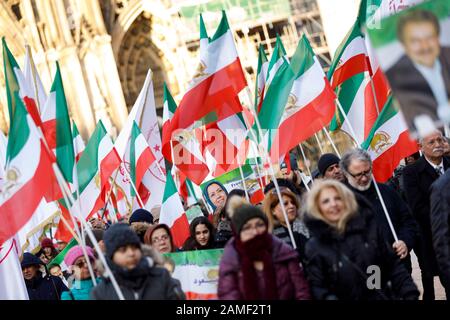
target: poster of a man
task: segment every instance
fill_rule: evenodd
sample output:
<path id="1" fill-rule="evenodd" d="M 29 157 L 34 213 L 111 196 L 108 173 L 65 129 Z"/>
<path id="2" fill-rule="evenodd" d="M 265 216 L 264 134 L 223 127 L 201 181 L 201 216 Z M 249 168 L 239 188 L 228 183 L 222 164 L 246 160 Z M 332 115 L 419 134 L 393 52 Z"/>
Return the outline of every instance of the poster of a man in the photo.
<path id="1" fill-rule="evenodd" d="M 429 1 L 401 12 L 382 21 L 379 29 L 369 30 L 370 37 L 377 43 L 376 48 L 380 63 L 385 72 L 395 97 L 399 102 L 410 130 L 415 131 L 416 129 L 414 122 L 415 117 L 419 115 L 427 115 L 434 121 L 436 126 L 441 126 L 442 122 L 437 121 L 445 108 L 450 108 L 450 36 L 448 28 L 450 19 L 448 2 L 439 1 Z M 386 32 L 387 27 L 391 30 Z"/>
<path id="2" fill-rule="evenodd" d="M 386 74 L 396 96 L 403 108 L 404 115 L 409 123 L 417 114 L 427 114 L 434 120 L 438 120 L 437 111 L 439 106 L 443 107 L 449 104 L 448 100 L 450 96 L 450 47 L 441 46 L 439 42 L 440 27 L 439 20 L 431 11 L 421 10 L 414 10 L 400 17 L 397 27 L 397 34 L 406 54 L 388 70 Z"/>

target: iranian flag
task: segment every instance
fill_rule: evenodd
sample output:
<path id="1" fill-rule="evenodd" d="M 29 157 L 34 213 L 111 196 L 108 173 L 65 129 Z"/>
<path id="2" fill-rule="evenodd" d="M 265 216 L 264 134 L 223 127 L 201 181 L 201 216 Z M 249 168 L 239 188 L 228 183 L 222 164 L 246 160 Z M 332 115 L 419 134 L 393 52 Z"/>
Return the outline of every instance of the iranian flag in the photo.
<path id="1" fill-rule="evenodd" d="M 375 57 L 371 51 L 367 47 L 369 44 L 362 30 L 361 16 L 363 11 L 363 3 L 360 9 L 360 13 L 355 23 L 337 50 L 328 74 L 330 80 L 350 124 L 346 121 L 340 110 L 336 110 L 336 114 L 330 124 L 330 131 L 341 129 L 351 135 L 350 127 L 352 126 L 356 135 L 356 139 L 359 143 L 366 139 L 385 103 L 389 92 L 389 88 L 384 75 L 379 67 Z"/>
<path id="2" fill-rule="evenodd" d="M 261 43 L 258 50 L 258 62 L 256 79 L 255 90 L 255 109 L 259 114 L 262 104 L 263 98 L 265 93 L 266 79 L 269 65 L 267 57 L 264 51 L 264 47 Z"/>
<path id="3" fill-rule="evenodd" d="M 79 199 L 76 191 L 74 194 L 75 202 L 74 206 L 81 206 L 81 213 L 84 218 L 87 219 L 103 207 L 105 203 L 104 190 L 109 190 L 110 185 L 109 180 L 115 170 L 119 167 L 121 160 L 114 147 L 110 137 L 101 121 L 99 121 L 92 135 L 87 144 L 85 149 L 76 166 L 78 178 L 78 186 Z"/>
<path id="4" fill-rule="evenodd" d="M 368 137 L 361 146 L 368 151 L 371 156 L 373 163 L 373 172 L 375 179 L 379 182 L 386 182 L 392 175 L 395 169 L 402 159 L 418 151 L 418 147 L 417 142 L 412 139 L 409 134 L 406 123 L 402 114 L 391 95 L 373 127 Z"/>
<path id="5" fill-rule="evenodd" d="M 122 191 L 128 202 L 132 202 L 131 189 L 130 183 L 125 170 L 130 171 L 130 164 L 129 153 L 131 133 L 134 122 L 137 123 L 149 146 L 156 159 L 150 166 L 143 177 L 141 185 L 138 191 L 146 207 L 150 209 L 157 205 L 161 204 L 163 196 L 165 181 L 165 167 L 164 158 L 162 152 L 162 142 L 156 114 L 156 109 L 153 86 L 152 71 L 149 69 L 143 86 L 135 103 L 128 116 L 127 120 L 115 142 L 116 149 L 123 161 L 116 180 L 116 184 Z M 132 206 L 139 207 L 136 201 Z"/>
<path id="6" fill-rule="evenodd" d="M 175 184 L 170 171 L 168 171 L 166 178 L 166 184 L 164 192 L 163 202 L 161 208 L 160 219 L 160 223 L 164 223 L 170 227 L 174 242 L 176 247 L 181 247 L 189 236 L 189 223 L 185 212 L 179 195 Z"/>
<path id="7" fill-rule="evenodd" d="M 270 155 L 274 162 L 278 162 L 282 158 L 293 148 L 320 130 L 330 122 L 334 114 L 334 103 L 335 95 L 305 35 L 303 35 L 299 42 L 296 51 L 292 60 L 292 68 L 295 73 L 295 79 L 292 86 L 287 103 L 282 114 L 274 140 L 270 150 Z"/>
<path id="8" fill-rule="evenodd" d="M 0 245 L 0 300 L 29 300 L 29 298 L 23 275 L 19 258 L 20 254 L 20 249 L 16 239 L 13 238 Z"/>
<path id="9" fill-rule="evenodd" d="M 209 42 L 205 61 L 202 61 L 190 85 L 188 90 L 183 97 L 171 121 L 171 129 L 172 135 L 176 135 L 178 130 L 190 128 L 198 121 L 205 121 L 212 122 L 205 119 L 212 117 L 215 121 L 219 121 L 243 110 L 238 95 L 247 86 L 246 81 L 238 55 L 235 47 L 233 35 L 229 27 L 225 13 L 223 10 L 221 21 L 215 34 Z"/>
<path id="10" fill-rule="evenodd" d="M 57 163 L 66 181 L 72 183 L 73 181 L 73 170 L 75 162 L 74 148 L 73 144 L 70 120 L 59 65 L 60 64 L 56 63 L 56 71 L 53 83 L 43 112 L 41 116 L 42 122 L 42 130 L 48 144 L 49 148 L 53 150 L 56 156 Z"/>
<path id="11" fill-rule="evenodd" d="M 282 45 L 281 40 L 277 37 L 277 43 L 269 64 L 264 97 L 258 117 L 262 132 L 260 132 L 261 136 L 257 134 L 258 139 L 262 139 L 263 140 L 258 142 L 263 145 L 263 149 L 270 152 L 275 136 L 277 130 L 295 78 L 295 74 L 290 65 L 288 59 L 285 55 L 284 47 Z M 258 133 L 256 124 L 253 129 L 257 133 Z"/>
<path id="12" fill-rule="evenodd" d="M 172 162 L 172 156 L 171 152 L 172 150 L 170 142 L 170 122 L 177 107 L 175 102 L 167 86 L 164 82 L 163 111 L 163 115 L 162 136 L 162 152 L 164 156 L 168 161 Z"/>
<path id="13" fill-rule="evenodd" d="M 0 238 L 0 244 L 11 238 L 29 221 L 44 198 L 50 200 L 54 193 L 55 180 L 52 168 L 52 159 L 50 154 L 46 151 L 35 124 L 26 110 L 16 90 L 14 99 L 16 104 L 14 115 L 8 139 L 5 173 L 5 179 L 0 198 Z"/>
<path id="14" fill-rule="evenodd" d="M 85 148 L 85 144 L 80 134 L 79 133 L 76 123 L 73 121 L 72 122 L 72 128 L 73 146 L 75 158 L 75 160 L 77 163 L 81 155 Z"/>
<path id="15" fill-rule="evenodd" d="M 2 37 L 3 54 L 4 70 L 6 93 L 8 108 L 10 123 L 10 127 L 12 127 L 12 121 L 14 117 L 14 112 L 16 107 L 17 101 L 16 97 L 14 93 L 20 91 L 20 83 L 24 83 L 24 78 L 23 74 L 18 65 L 14 57 L 8 47 L 6 43 L 5 37 Z M 22 92 L 20 92 L 20 97 L 22 96 Z"/>
<path id="16" fill-rule="evenodd" d="M 129 157 L 130 161 L 130 176 L 137 190 L 139 190 L 142 180 L 146 172 L 150 166 L 156 159 L 151 150 L 146 140 L 138 126 L 135 121 L 131 133 L 130 148 L 130 153 Z M 131 191 L 132 196 L 136 196 L 133 188 Z"/>
<path id="17" fill-rule="evenodd" d="M 213 249 L 211 250 L 200 250 L 165 254 L 165 257 L 170 258 L 175 264 L 175 269 L 172 276 L 180 281 L 182 289 L 188 300 L 217 300 L 217 295 L 219 275 L 219 266 L 223 253 L 223 249 Z"/>

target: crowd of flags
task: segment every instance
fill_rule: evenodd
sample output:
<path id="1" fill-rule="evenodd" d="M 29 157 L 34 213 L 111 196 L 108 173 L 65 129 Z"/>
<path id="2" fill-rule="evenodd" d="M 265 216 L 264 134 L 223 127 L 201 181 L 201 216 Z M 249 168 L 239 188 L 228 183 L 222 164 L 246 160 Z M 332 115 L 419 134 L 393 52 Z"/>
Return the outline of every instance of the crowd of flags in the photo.
<path id="1" fill-rule="evenodd" d="M 301 37 L 293 56 L 289 59 L 279 36 L 269 61 L 263 47 L 259 45 L 255 93 L 251 96 L 225 12 L 214 35 L 210 38 L 200 15 L 200 49 L 198 66 L 185 94 L 177 105 L 168 88 L 164 85 L 163 123 L 161 133 L 157 121 L 151 69 L 147 75 L 143 87 L 117 139 L 114 142 L 100 120 L 86 145 L 69 113 L 58 63 L 50 93 L 46 93 L 28 51 L 22 73 L 4 38 L 2 42 L 10 127 L 8 136 L 0 135 L 0 245 L 18 235 L 22 250 L 38 246 L 38 240 L 30 243 L 36 228 L 44 222 L 59 216 L 59 225 L 54 238 L 68 242 L 74 236 L 74 225 L 80 217 L 73 218 L 74 206 L 81 212 L 82 218 L 119 219 L 135 208 L 161 206 L 160 222 L 170 225 L 177 247 L 189 236 L 189 225 L 180 197 L 187 198 L 193 192 L 192 183 L 199 185 L 206 180 L 222 175 L 247 163 L 251 153 L 260 159 L 270 158 L 273 164 L 281 162 L 292 149 L 324 128 L 346 131 L 360 145 L 371 152 L 374 162 L 374 176 L 383 183 L 390 177 L 401 159 L 417 151 L 417 145 L 409 136 L 405 123 L 364 31 L 367 11 L 363 0 L 358 18 L 338 49 L 327 76 L 306 36 Z M 63 182 L 69 189 L 75 202 L 68 203 L 61 190 Z M 56 179 L 55 171 L 59 171 L 65 181 Z"/>

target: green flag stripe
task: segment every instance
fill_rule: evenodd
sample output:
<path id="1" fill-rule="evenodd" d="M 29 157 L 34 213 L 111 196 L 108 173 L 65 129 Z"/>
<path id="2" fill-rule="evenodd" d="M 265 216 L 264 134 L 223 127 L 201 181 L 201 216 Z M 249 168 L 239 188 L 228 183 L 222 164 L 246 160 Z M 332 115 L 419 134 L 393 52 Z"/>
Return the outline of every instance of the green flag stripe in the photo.
<path id="1" fill-rule="evenodd" d="M 227 33 L 230 28 L 227 20 L 226 14 L 224 10 L 222 10 L 222 17 L 219 25 L 214 35 L 211 40 L 211 42 L 215 41 L 226 33 Z"/>
<path id="2" fill-rule="evenodd" d="M 359 73 L 348 79 L 337 87 L 336 91 L 338 99 L 341 104 L 344 111 L 348 113 L 359 89 L 365 78 L 365 73 Z M 335 116 L 333 118 L 330 124 L 330 130 L 334 131 L 340 128 L 344 121 L 344 118 L 340 110 L 336 110 Z"/>
<path id="3" fill-rule="evenodd" d="M 165 82 L 164 85 L 164 101 L 167 101 L 169 111 L 173 114 L 175 113 L 176 109 L 177 108 L 176 103 L 167 86 Z"/>
<path id="4" fill-rule="evenodd" d="M 2 37 L 3 52 L 4 68 L 5 81 L 6 87 L 6 91 L 8 107 L 10 122 L 10 127 L 12 122 L 13 116 L 17 102 L 14 96 L 14 92 L 19 92 L 19 85 L 14 70 L 15 68 L 20 69 L 14 57 L 10 51 L 6 43 L 5 37 Z"/>
<path id="5" fill-rule="evenodd" d="M 6 163 L 8 163 L 16 157 L 20 152 L 22 150 L 28 139 L 30 134 L 30 129 L 28 125 L 27 118 L 27 112 L 23 103 L 19 96 L 18 91 L 14 92 L 14 98 L 16 101 L 16 108 L 11 125 L 7 146 Z"/>
<path id="6" fill-rule="evenodd" d="M 208 37 L 207 31 L 206 29 L 202 15 L 201 13 L 200 15 L 200 39 L 207 39 Z"/>
<path id="7" fill-rule="evenodd" d="M 296 75 L 295 78 L 299 78 L 301 76 L 315 63 L 314 56 L 315 56 L 312 48 L 310 44 L 305 35 L 303 35 L 299 42 L 293 57 L 291 60 L 291 64 L 293 71 Z"/>
<path id="8" fill-rule="evenodd" d="M 79 243 L 73 238 L 72 239 L 60 253 L 52 260 L 50 262 L 48 265 L 49 269 L 51 265 L 61 265 L 68 251 L 73 247 Z"/>
<path id="9" fill-rule="evenodd" d="M 174 194 L 178 192 L 177 191 L 175 183 L 172 177 L 171 172 L 170 170 L 167 170 L 166 181 L 166 183 L 163 198 L 163 203 Z"/>
<path id="10" fill-rule="evenodd" d="M 59 166 L 66 181 L 73 182 L 73 169 L 75 161 L 73 146 L 73 139 L 71 131 L 70 120 L 68 112 L 68 108 L 65 96 L 64 89 L 59 66 L 58 62 L 56 62 L 57 68 L 53 84 L 51 88 L 51 92 L 55 92 L 56 98 L 56 157 L 58 165 Z"/>
<path id="11" fill-rule="evenodd" d="M 99 166 L 98 161 L 98 150 L 100 142 L 107 133 L 100 119 L 97 125 L 82 154 L 82 155 L 77 163 L 77 170 L 79 182 L 79 192 L 81 193 L 95 176 L 97 174 Z"/>
<path id="12" fill-rule="evenodd" d="M 130 174 L 132 181 L 136 187 L 136 168 L 137 162 L 136 164 L 135 146 L 136 140 L 139 135 L 141 132 L 135 121 L 133 123 L 131 135 L 130 146 L 130 156 L 129 154 L 130 160 Z M 131 195 L 134 196 L 136 195 L 134 188 L 131 188 Z"/>

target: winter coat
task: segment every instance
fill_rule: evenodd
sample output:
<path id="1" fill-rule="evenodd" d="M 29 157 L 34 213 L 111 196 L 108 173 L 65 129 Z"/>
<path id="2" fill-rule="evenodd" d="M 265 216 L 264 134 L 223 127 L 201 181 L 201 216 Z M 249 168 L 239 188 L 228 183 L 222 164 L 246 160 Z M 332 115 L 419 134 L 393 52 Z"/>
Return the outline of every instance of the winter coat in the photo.
<path id="1" fill-rule="evenodd" d="M 403 171 L 403 175 L 405 192 L 409 205 L 416 220 L 419 226 L 420 234 L 421 238 L 414 250 L 417 255 L 422 273 L 429 277 L 438 275 L 438 270 L 435 252 L 433 246 L 430 217 L 430 188 L 433 182 L 439 178 L 433 167 L 426 160 L 423 155 L 414 163 L 405 167 Z M 444 156 L 443 160 L 444 170 L 447 170 L 450 166 L 450 160 Z"/>
<path id="2" fill-rule="evenodd" d="M 300 262 L 304 263 L 305 251 L 305 246 L 310 236 L 309 232 L 305 225 L 300 219 L 296 219 L 291 225 L 292 232 L 297 246 L 297 254 L 298 252 Z M 282 240 L 289 245 L 293 247 L 291 239 L 289 233 L 288 228 L 280 224 L 273 228 L 272 234 Z"/>
<path id="3" fill-rule="evenodd" d="M 38 272 L 35 278 L 29 280 L 25 280 L 25 282 L 30 300 L 60 300 L 61 295 L 63 291 L 68 291 L 68 289 L 60 278 L 52 275 L 48 275 L 42 276 L 42 272 Z"/>
<path id="4" fill-rule="evenodd" d="M 136 267 L 132 270 L 128 270 L 121 268 L 110 261 L 108 263 L 126 300 L 177 300 L 178 296 L 176 293 L 176 285 L 171 279 L 171 277 L 167 270 L 153 265 L 153 260 L 147 257 L 143 257 Z M 110 278 L 102 278 L 102 280 L 91 292 L 91 299 L 96 300 L 117 300 L 119 299 Z"/>
<path id="5" fill-rule="evenodd" d="M 389 241 L 385 240 L 384 234 L 377 225 L 376 220 L 368 202 L 363 199 L 357 199 L 360 204 L 358 213 L 347 222 L 346 228 L 343 234 L 339 234 L 335 228 L 322 221 L 306 215 L 305 222 L 312 235 L 306 245 L 306 263 L 305 267 L 308 277 L 313 297 L 319 300 L 375 300 L 398 299 L 418 299 L 419 293 L 410 275 L 394 252 Z M 368 285 L 375 283 L 377 266 L 381 277 L 378 289 L 369 289 Z"/>
<path id="6" fill-rule="evenodd" d="M 273 250 L 272 254 L 278 294 L 280 300 L 301 299 L 310 299 L 309 287 L 303 273 L 303 269 L 299 263 L 297 252 L 284 242 L 276 237 L 272 235 L 273 245 Z M 220 261 L 219 274 L 218 295 L 219 299 L 226 300 L 238 300 L 243 299 L 243 290 L 244 286 L 239 255 L 235 247 L 235 240 L 233 237 L 227 244 L 224 249 L 224 253 Z M 259 287 L 264 288 L 262 271 L 255 271 L 258 273 Z"/>
<path id="7" fill-rule="evenodd" d="M 93 282 L 92 281 L 90 277 L 89 279 L 83 280 L 75 280 L 70 291 L 64 291 L 61 296 L 61 300 L 90 300 L 90 293 L 94 286 Z M 99 281 L 99 279 L 97 279 L 97 284 Z"/>
<path id="8" fill-rule="evenodd" d="M 404 241 L 410 252 L 413 249 L 418 235 L 418 226 L 407 205 L 395 190 L 385 184 L 378 183 L 379 189 L 384 201 L 392 223 L 399 239 L 400 240 Z M 382 205 L 375 188 L 372 181 L 372 183 L 369 189 L 365 191 L 360 191 L 347 184 L 348 187 L 356 194 L 363 196 L 367 200 L 368 200 L 375 214 L 375 218 L 379 226 L 385 234 L 388 240 L 392 245 L 395 241 L 384 212 Z"/>
<path id="9" fill-rule="evenodd" d="M 433 184 L 431 188 L 431 227 L 433 239 L 433 244 L 440 273 L 440 279 L 447 292 L 450 292 L 450 170 L 449 170 L 435 182 Z M 449 296 L 446 300 L 450 300 Z"/>

